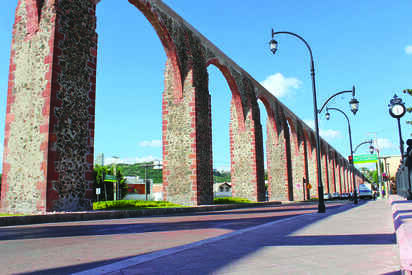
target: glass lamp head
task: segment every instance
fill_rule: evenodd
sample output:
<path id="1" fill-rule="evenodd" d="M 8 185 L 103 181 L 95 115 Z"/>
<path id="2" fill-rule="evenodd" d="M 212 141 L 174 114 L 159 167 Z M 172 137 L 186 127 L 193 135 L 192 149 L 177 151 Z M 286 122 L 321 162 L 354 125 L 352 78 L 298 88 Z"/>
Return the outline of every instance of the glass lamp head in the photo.
<path id="1" fill-rule="evenodd" d="M 272 38 L 269 43 L 270 49 L 271 50 L 273 54 L 275 54 L 278 48 L 278 42 L 274 39 Z"/>
<path id="2" fill-rule="evenodd" d="M 352 98 L 349 103 L 351 107 L 351 110 L 354 115 L 356 115 L 356 114 L 359 109 L 359 102 L 356 98 Z"/>

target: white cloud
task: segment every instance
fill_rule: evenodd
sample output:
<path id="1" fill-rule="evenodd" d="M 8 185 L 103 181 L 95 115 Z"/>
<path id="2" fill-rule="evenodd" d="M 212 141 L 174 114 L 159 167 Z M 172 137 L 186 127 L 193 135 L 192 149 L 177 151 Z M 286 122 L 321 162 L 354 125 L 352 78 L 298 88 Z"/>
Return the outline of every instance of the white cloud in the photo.
<path id="1" fill-rule="evenodd" d="M 230 166 L 224 165 L 220 165 L 222 166 L 219 166 L 216 168 L 215 169 L 221 172 L 230 172 L 231 170 Z"/>
<path id="2" fill-rule="evenodd" d="M 388 139 L 384 138 L 378 138 L 377 141 L 377 145 L 375 141 L 374 144 L 374 146 L 380 150 L 389 149 L 393 149 L 397 147 Z"/>
<path id="3" fill-rule="evenodd" d="M 339 131 L 331 129 L 319 129 L 319 135 L 325 139 L 334 139 L 339 138 L 341 137 L 341 133 Z M 304 120 L 305 123 L 314 130 L 315 126 L 314 121 L 312 120 Z"/>
<path id="4" fill-rule="evenodd" d="M 284 76 L 280 73 L 276 73 L 267 77 L 264 81 L 261 82 L 262 87 L 263 86 L 270 92 L 275 96 L 279 98 L 284 96 L 291 92 L 292 89 L 297 89 L 301 87 L 301 83 L 302 83 L 299 79 L 295 78 L 292 77 L 288 78 Z"/>
<path id="5" fill-rule="evenodd" d="M 412 55 L 412 45 L 407 45 L 405 48 L 405 50 L 406 54 L 411 55 Z"/>
<path id="6" fill-rule="evenodd" d="M 320 136 L 321 136 L 326 139 L 333 139 L 341 137 L 341 133 L 338 131 L 331 129 L 323 130 L 325 129 L 320 129 L 319 132 Z"/>
<path id="7" fill-rule="evenodd" d="M 106 158 L 105 159 L 104 164 L 107 165 L 114 163 L 121 164 L 119 163 L 126 164 L 130 164 L 146 162 L 158 161 L 162 162 L 162 158 L 150 155 L 148 156 L 141 157 L 127 158 L 119 158 L 117 159 L 112 157 Z"/>
<path id="8" fill-rule="evenodd" d="M 160 140 L 153 140 L 149 141 L 145 141 L 139 142 L 139 146 L 142 147 L 162 147 L 162 141 Z"/>

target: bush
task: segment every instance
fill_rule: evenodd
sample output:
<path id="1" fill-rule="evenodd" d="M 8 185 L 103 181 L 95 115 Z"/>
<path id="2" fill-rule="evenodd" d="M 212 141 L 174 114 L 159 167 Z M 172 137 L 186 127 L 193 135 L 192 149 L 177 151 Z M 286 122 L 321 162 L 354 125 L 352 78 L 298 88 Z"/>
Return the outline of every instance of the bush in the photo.
<path id="1" fill-rule="evenodd" d="M 253 202 L 249 200 L 244 198 L 228 197 L 224 197 L 222 198 L 215 198 L 214 200 L 214 204 L 238 204 L 249 203 L 253 203 Z"/>
<path id="2" fill-rule="evenodd" d="M 175 204 L 165 201 L 150 201 L 128 200 L 119 200 L 117 201 L 106 201 L 94 202 L 93 205 L 93 210 L 101 210 L 105 209 L 107 210 L 120 209 L 124 210 L 128 209 L 131 210 L 135 209 L 156 208 L 167 208 L 182 207 L 181 205 Z"/>

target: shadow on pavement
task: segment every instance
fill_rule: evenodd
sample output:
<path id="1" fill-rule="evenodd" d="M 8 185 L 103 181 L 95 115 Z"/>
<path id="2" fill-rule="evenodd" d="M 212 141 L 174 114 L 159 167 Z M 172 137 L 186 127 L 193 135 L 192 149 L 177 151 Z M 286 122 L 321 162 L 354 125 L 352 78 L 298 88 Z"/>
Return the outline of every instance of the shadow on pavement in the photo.
<path id="1" fill-rule="evenodd" d="M 180 261 L 175 261 L 175 254 L 154 258 L 150 264 L 154 263 L 155 265 L 167 269 L 165 270 L 153 270 L 153 272 L 133 273 L 132 271 L 130 274 L 158 274 L 180 274 L 174 268 L 175 265 L 180 267 L 193 267 L 193 270 L 189 270 L 181 274 L 210 274 L 229 264 L 257 251 L 266 246 L 300 246 L 305 245 L 309 246 L 330 245 L 355 245 L 368 244 L 383 245 L 396 243 L 394 234 L 372 234 L 342 235 L 288 236 L 292 233 L 314 223 L 326 218 L 331 215 L 346 211 L 357 206 L 348 204 L 346 205 L 327 207 L 327 213 L 323 214 L 311 214 L 302 216 L 302 219 L 295 219 L 282 222 L 278 231 L 271 233 L 271 238 L 263 238 L 260 233 L 268 229 L 260 228 L 250 234 L 246 233 L 233 237 L 202 245 L 193 250 L 192 252 L 203 253 L 199 250 L 206 249 L 202 255 L 207 255 L 209 263 L 214 263 L 209 265 L 204 264 L 201 255 L 194 261 L 192 257 L 179 257 Z M 64 267 L 34 271 L 26 274 L 67 274 L 90 269 L 126 259 L 118 258 L 114 258 L 107 261 L 101 261 L 91 262 L 86 264 L 74 265 Z M 189 225 L 198 228 L 202 226 L 209 227 L 211 226 L 201 222 L 196 224 L 189 223 Z M 129 257 L 129 259 L 137 257 L 152 255 L 162 251 L 152 252 L 152 253 L 136 255 L 135 257 Z M 225 251 L 235 252 L 235 256 L 225 257 Z M 172 224 L 171 230 L 176 230 L 175 226 L 179 226 L 179 223 Z M 289 218 L 297 215 L 292 215 L 282 216 L 282 218 Z M 87 227 L 80 227 L 76 230 L 87 230 Z M 253 235 L 256 240 L 243 239 L 248 238 Z M 190 253 L 186 250 L 178 253 Z M 163 262 L 159 266 L 157 263 L 159 260 Z M 268 222 L 274 221 L 273 216 Z M 143 261 L 142 266 L 147 266 Z M 243 243 L 239 247 L 239 241 Z M 200 266 L 196 270 L 196 264 Z M 142 226 L 147 226 L 147 224 L 142 224 Z M 14 238 L 19 238 L 16 234 Z M 233 238 L 237 239 L 241 240 L 233 240 Z M 360 203 L 359 206 L 365 203 Z M 72 231 L 72 228 L 67 231 Z M 235 242 L 236 247 L 233 246 Z"/>
<path id="2" fill-rule="evenodd" d="M 287 212 L 286 209 L 274 209 L 261 212 L 268 213 L 284 213 L 281 215 L 275 216 L 244 218 L 240 218 L 236 217 L 230 218 L 232 215 L 236 216 L 240 212 L 223 212 L 218 214 L 222 216 L 228 216 L 228 218 L 209 220 L 186 221 L 168 222 L 142 222 L 142 219 L 136 219 L 135 222 L 122 223 L 121 220 L 116 220 L 116 224 L 80 224 L 72 225 L 71 223 L 67 224 L 51 225 L 44 224 L 33 227 L 23 226 L 25 227 L 10 227 L 0 228 L 0 241 L 5 240 L 18 240 L 29 239 L 52 238 L 67 237 L 86 236 L 113 235 L 132 234 L 152 232 L 159 232 L 174 231 L 194 229 L 219 228 L 234 230 L 240 229 L 295 216 L 306 213 L 312 212 L 315 210 L 312 206 L 307 208 L 289 209 Z M 241 211 L 242 214 L 254 214 L 260 212 L 253 209 L 249 211 Z M 328 210 L 337 209 L 340 205 L 328 206 Z M 211 214 L 204 212 L 202 216 L 207 216 Z M 210 215 L 216 215 L 215 212 Z"/>

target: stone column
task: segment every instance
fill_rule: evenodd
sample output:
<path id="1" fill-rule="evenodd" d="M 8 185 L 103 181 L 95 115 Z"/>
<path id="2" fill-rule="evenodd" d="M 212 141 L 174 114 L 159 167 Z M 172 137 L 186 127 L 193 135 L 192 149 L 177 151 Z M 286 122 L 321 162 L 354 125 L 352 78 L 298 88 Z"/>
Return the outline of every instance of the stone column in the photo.
<path id="1" fill-rule="evenodd" d="M 328 171 L 329 179 L 330 193 L 332 193 L 336 192 L 335 177 L 335 169 L 334 159 L 335 159 L 333 151 L 329 151 L 328 156 Z"/>
<path id="2" fill-rule="evenodd" d="M 316 145 L 315 136 L 313 132 L 309 132 L 307 140 L 308 148 L 308 161 L 309 179 L 308 183 L 312 185 L 312 189 L 310 189 L 310 197 L 318 197 L 318 181 L 317 172 L 318 170 L 316 156 Z"/>
<path id="3" fill-rule="evenodd" d="M 171 61 L 168 61 L 165 76 L 165 90 L 163 96 L 163 185 L 164 199 L 178 204 L 189 205 L 211 204 L 213 201 L 213 189 L 212 166 L 211 158 L 212 152 L 210 104 L 210 96 L 208 90 L 208 77 L 205 63 L 198 61 L 187 74 L 183 84 L 182 98 L 176 98 L 176 89 L 173 77 L 176 75 Z M 196 55 L 200 60 L 202 55 Z"/>
<path id="4" fill-rule="evenodd" d="M 344 192 L 343 189 L 342 171 L 341 161 L 339 158 L 338 163 L 338 175 L 339 191 L 341 195 Z"/>
<path id="5" fill-rule="evenodd" d="M 324 144 L 324 142 L 321 142 L 321 148 L 322 166 L 322 178 L 324 189 L 324 193 L 330 193 L 329 179 L 328 166 L 328 162 L 327 145 Z"/>
<path id="6" fill-rule="evenodd" d="M 305 200 L 304 194 L 303 179 L 305 176 L 305 167 L 303 133 L 302 133 L 300 124 L 298 124 L 298 121 L 290 122 L 291 132 L 290 130 L 291 136 L 291 158 L 292 164 L 293 186 L 293 196 L 294 200 Z"/>
<path id="7" fill-rule="evenodd" d="M 42 213 L 49 211 L 83 210 L 91 208 L 93 176 L 93 140 L 94 134 L 95 86 L 97 43 L 95 5 L 92 1 L 55 1 L 51 0 L 39 1 L 20 0 L 17 7 L 13 32 L 6 119 L 3 165 L 3 183 L 1 197 L 2 212 Z"/>
<path id="8" fill-rule="evenodd" d="M 253 91 L 252 86 L 245 77 L 244 79 L 237 79 L 239 89 L 241 97 L 242 105 L 239 107 L 239 102 L 232 97 L 231 112 L 230 134 L 231 152 L 231 169 L 232 193 L 234 197 L 239 197 L 248 199 L 252 201 L 261 201 L 265 200 L 263 148 L 262 129 L 260 122 L 260 116 L 256 98 Z M 243 108 L 243 113 L 245 117 L 239 117 L 239 113 L 237 108 Z"/>
<path id="9" fill-rule="evenodd" d="M 288 156 L 287 152 L 288 148 L 286 134 L 287 130 L 283 122 L 283 116 L 280 109 L 280 105 L 276 105 L 273 109 L 266 107 L 268 115 L 267 124 L 267 135 L 266 146 L 267 159 L 268 181 L 268 186 L 269 200 L 279 200 L 284 201 L 289 200 L 289 191 Z"/>

